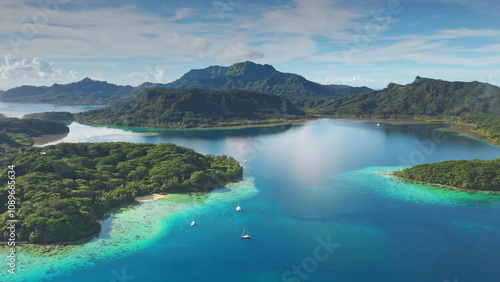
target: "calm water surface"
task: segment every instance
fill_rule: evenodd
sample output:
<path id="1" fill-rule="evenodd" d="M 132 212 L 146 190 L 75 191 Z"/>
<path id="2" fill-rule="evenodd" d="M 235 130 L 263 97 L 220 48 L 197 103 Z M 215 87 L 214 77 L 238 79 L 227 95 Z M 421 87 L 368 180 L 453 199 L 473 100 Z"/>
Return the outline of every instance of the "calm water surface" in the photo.
<path id="1" fill-rule="evenodd" d="M 157 143 L 170 142 L 191 148 L 202 153 L 225 154 L 235 157 L 245 166 L 245 183 L 201 199 L 183 198 L 172 204 L 167 199 L 135 206 L 117 213 L 103 223 L 103 232 L 89 244 L 62 255 L 40 259 L 30 254 L 23 257 L 17 279 L 35 281 L 90 281 L 385 281 L 500 281 L 499 255 L 500 251 L 500 197 L 487 193 L 471 194 L 463 192 L 438 190 L 419 185 L 404 184 L 390 177 L 388 173 L 405 165 L 454 159 L 500 159 L 500 148 L 450 132 L 438 131 L 445 125 L 433 124 L 392 124 L 360 121 L 321 119 L 301 124 L 274 127 L 231 130 L 149 131 L 90 126 L 73 123 L 67 136 L 50 144 L 61 142 L 105 142 L 120 141 L 140 143 Z M 243 227 L 250 229 L 252 239 L 247 241 L 239 239 Z M 31 263 L 43 271 L 35 271 L 26 266 Z M 198 225 L 190 229 L 189 222 L 195 218 Z M 239 203 L 244 210 L 238 214 L 234 208 Z M 130 236 L 118 241 L 119 236 Z"/>

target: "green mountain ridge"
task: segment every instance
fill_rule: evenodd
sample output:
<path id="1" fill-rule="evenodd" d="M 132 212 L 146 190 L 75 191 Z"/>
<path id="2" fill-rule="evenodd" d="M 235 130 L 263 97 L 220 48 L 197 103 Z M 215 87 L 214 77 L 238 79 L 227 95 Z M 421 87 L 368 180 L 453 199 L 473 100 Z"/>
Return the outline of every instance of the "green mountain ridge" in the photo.
<path id="1" fill-rule="evenodd" d="M 187 73 L 177 80 L 162 87 L 169 88 L 197 88 L 213 90 L 215 89 L 219 90 L 240 89 L 283 96 L 289 98 L 293 97 L 310 98 L 338 98 L 366 92 L 372 90 L 366 87 L 354 87 L 342 85 L 324 85 L 310 81 L 298 74 L 278 72 L 273 66 L 267 64 L 263 65 L 247 61 L 232 65 L 228 67 L 213 66 L 203 69 L 192 70 Z"/>
<path id="2" fill-rule="evenodd" d="M 361 94 L 346 98 L 318 102 L 314 103 L 310 102 L 306 106 L 306 112 L 324 115 L 332 115 L 340 117 L 393 118 L 406 118 L 424 120 L 435 120 L 453 122 L 473 123 L 479 132 L 485 135 L 495 143 L 500 144 L 500 87 L 475 81 L 471 82 L 455 82 L 419 77 L 417 76 L 414 82 L 406 85 L 390 84 L 385 89 Z"/>
<path id="3" fill-rule="evenodd" d="M 327 102 L 320 106 L 316 110 L 325 114 L 346 115 L 354 115 L 362 117 L 395 117 L 418 116 L 451 116 L 477 112 L 500 115 L 500 88 L 490 84 L 478 82 L 455 82 L 417 77 L 414 82 L 406 85 L 390 84 L 385 89 Z"/>
<path id="4" fill-rule="evenodd" d="M 47 103 L 58 104 L 107 104 L 112 101 L 115 103 L 125 101 L 137 95 L 137 90 L 131 86 L 120 86 L 102 81 L 93 80 L 89 78 L 86 78 L 81 81 L 67 84 L 54 84 L 50 87 L 44 86 L 22 86 L 10 89 L 0 94 L 0 101 L 7 102 Z"/>
<path id="5" fill-rule="evenodd" d="M 344 97 L 369 91 L 368 87 L 354 87 L 342 85 L 323 85 L 310 81 L 299 75 L 279 72 L 272 66 L 267 64 L 263 65 L 247 61 L 226 67 L 220 66 L 213 66 L 203 69 L 191 70 L 175 81 L 167 84 L 146 82 L 136 87 L 128 86 L 122 86 L 86 78 L 81 81 L 62 85 L 57 83 L 49 87 L 45 86 L 24 86 L 16 87 L 0 93 L 0 101 L 9 102 L 43 103 L 64 104 L 95 104 L 108 105 L 120 103 L 131 99 L 147 88 L 155 87 L 164 88 L 197 88 L 211 90 L 222 90 L 239 89 L 291 97 L 316 97 L 331 98 Z"/>
<path id="6" fill-rule="evenodd" d="M 148 88 L 132 100 L 107 108 L 76 114 L 75 119 L 79 122 L 97 124 L 158 128 L 186 128 L 242 125 L 262 123 L 282 122 L 292 119 L 304 118 L 305 113 L 294 106 L 287 99 L 275 95 L 265 94 L 242 90 L 226 90 L 182 89 Z"/>

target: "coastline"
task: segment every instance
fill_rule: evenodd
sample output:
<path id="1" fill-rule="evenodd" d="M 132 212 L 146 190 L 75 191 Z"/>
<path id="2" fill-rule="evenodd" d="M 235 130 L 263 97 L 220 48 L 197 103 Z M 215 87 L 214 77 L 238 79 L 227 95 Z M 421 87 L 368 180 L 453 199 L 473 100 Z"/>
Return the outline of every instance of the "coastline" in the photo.
<path id="1" fill-rule="evenodd" d="M 482 141 L 487 143 L 493 146 L 500 146 L 500 144 L 496 144 L 491 141 L 493 141 L 484 134 L 476 130 L 474 124 L 457 122 L 452 122 L 441 120 L 425 120 L 398 118 L 368 118 L 348 117 L 344 118 L 332 116 L 323 116 L 323 118 L 342 119 L 356 121 L 369 121 L 376 122 L 378 121 L 389 124 L 443 124 L 449 126 L 447 127 L 436 129 L 438 130 L 448 132 L 454 132 L 472 139 Z"/>
<path id="2" fill-rule="evenodd" d="M 476 140 L 482 141 L 494 146 L 500 146 L 500 144 L 496 144 L 484 134 L 476 130 L 474 124 L 472 124 L 439 120 L 411 119 L 407 118 L 374 118 L 352 117 L 341 117 L 330 115 L 317 116 L 284 121 L 280 122 L 260 123 L 222 126 L 183 128 L 163 128 L 141 127 L 132 127 L 109 125 L 108 124 L 104 125 L 88 123 L 83 123 L 76 121 L 72 121 L 79 124 L 97 127 L 104 127 L 121 129 L 146 132 L 157 131 L 177 131 L 200 130 L 228 130 L 277 126 L 293 124 L 302 124 L 306 122 L 324 118 L 335 119 L 341 119 L 355 121 L 360 121 L 381 122 L 389 124 L 443 124 L 449 126 L 437 129 L 446 132 L 454 132 Z M 34 143 L 33 146 L 38 147 L 61 139 L 67 136 L 68 132 L 63 134 L 50 134 L 32 138 Z"/>
<path id="3" fill-rule="evenodd" d="M 69 132 L 68 133 L 56 134 L 46 134 L 36 137 L 32 137 L 31 139 L 33 140 L 33 144 L 32 146 L 36 147 L 40 147 L 46 144 L 54 142 L 62 139 L 68 136 Z"/>
<path id="4" fill-rule="evenodd" d="M 224 130 L 239 129 L 259 127 L 277 126 L 291 124 L 298 124 L 303 123 L 309 120 L 313 120 L 318 118 L 303 118 L 301 119 L 288 120 L 280 122 L 264 122 L 247 124 L 233 125 L 227 125 L 204 127 L 178 128 L 156 128 L 152 127 L 130 126 L 119 126 L 107 124 L 97 124 L 74 121 L 73 122 L 84 125 L 99 127 L 106 127 L 122 129 L 143 129 L 139 131 L 173 131 L 196 130 Z"/>
<path id="5" fill-rule="evenodd" d="M 113 210 L 109 217 L 100 221 L 102 228 L 99 234 L 84 244 L 67 243 L 58 245 L 54 244 L 26 244 L 20 245 L 18 250 L 19 262 L 17 266 L 19 274 L 15 277 L 9 276 L 5 273 L 0 273 L 0 281 L 38 281 L 41 277 L 48 279 L 62 275 L 70 275 L 72 272 L 87 268 L 96 262 L 106 262 L 132 254 L 156 244 L 160 239 L 174 230 L 181 230 L 191 222 L 193 215 L 204 215 L 226 211 L 229 204 L 231 208 L 238 201 L 253 198 L 258 192 L 251 177 L 238 182 L 225 185 L 225 193 L 210 193 L 194 197 L 189 194 L 169 194 L 170 198 L 164 201 L 150 201 L 139 204 L 128 204 Z M 183 230 L 192 230 L 187 227 Z M 8 246 L 0 246 L 2 249 Z"/>
<path id="6" fill-rule="evenodd" d="M 446 190 L 458 191 L 465 192 L 473 194 L 478 192 L 485 193 L 489 193 L 493 194 L 500 195 L 500 191 L 489 190 L 475 189 L 469 189 L 465 188 L 446 185 L 436 183 L 432 183 L 423 181 L 416 180 L 403 178 L 398 176 L 391 172 L 390 176 L 403 182 L 408 183 L 415 184 L 419 184 L 429 186 Z"/>

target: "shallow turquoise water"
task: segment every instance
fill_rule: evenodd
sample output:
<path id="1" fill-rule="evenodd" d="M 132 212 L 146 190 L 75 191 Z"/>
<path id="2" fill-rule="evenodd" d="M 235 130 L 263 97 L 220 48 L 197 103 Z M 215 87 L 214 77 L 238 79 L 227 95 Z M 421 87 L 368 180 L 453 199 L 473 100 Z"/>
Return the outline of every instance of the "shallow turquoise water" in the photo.
<path id="1" fill-rule="evenodd" d="M 166 199 L 129 207 L 117 213 L 105 222 L 102 234 L 87 245 L 73 248 L 65 253 L 39 259 L 30 257 L 27 250 L 20 249 L 25 267 L 15 276 L 21 281 L 42 281 L 42 276 L 48 281 L 437 281 L 498 281 L 500 276 L 497 255 L 500 251 L 498 240 L 500 233 L 500 197 L 492 194 L 442 190 L 421 185 L 407 184 L 390 177 L 388 173 L 410 162 L 432 162 L 450 159 L 491 159 L 500 157 L 500 148 L 448 132 L 436 137 L 437 129 L 444 126 L 433 124 L 412 124 L 402 125 L 357 121 L 322 119 L 301 124 L 278 127 L 231 130 L 138 132 L 72 124 L 70 134 L 59 142 L 96 142 L 119 141 L 156 143 L 171 142 L 205 153 L 232 155 L 245 165 L 245 182 L 210 196 L 195 198 Z M 249 228 L 252 240 L 240 240 L 242 228 Z M 238 201 L 243 208 L 241 213 L 234 212 Z M 194 218 L 196 226 L 188 226 Z M 4 282 L 5 274 L 0 274 L 0 280 Z"/>

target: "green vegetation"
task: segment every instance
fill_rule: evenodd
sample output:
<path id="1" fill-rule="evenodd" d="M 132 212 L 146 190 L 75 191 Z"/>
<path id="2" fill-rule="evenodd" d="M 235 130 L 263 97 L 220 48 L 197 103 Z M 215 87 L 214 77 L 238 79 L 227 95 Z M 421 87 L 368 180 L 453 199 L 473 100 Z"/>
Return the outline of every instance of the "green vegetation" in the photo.
<path id="1" fill-rule="evenodd" d="M 191 70 L 179 79 L 162 87 L 186 89 L 189 88 L 195 88 L 217 90 L 240 89 L 288 97 L 331 98 L 345 97 L 360 93 L 371 91 L 371 89 L 364 87 L 354 87 L 342 85 L 324 85 L 310 81 L 299 75 L 290 73 L 283 73 L 278 71 L 272 66 L 267 64 L 263 65 L 247 61 L 232 65 L 228 67 L 217 66 L 213 66 L 203 69 Z"/>
<path id="2" fill-rule="evenodd" d="M 229 90 L 223 91 L 192 89 L 179 89 L 149 88 L 132 100 L 107 108 L 81 113 L 74 115 L 77 122 L 122 126 L 160 128 L 183 128 L 206 127 L 240 125 L 279 122 L 305 117 L 304 113 L 295 107 L 287 99 L 274 95 L 264 94 L 241 90 Z"/>
<path id="3" fill-rule="evenodd" d="M 494 144 L 500 145 L 500 115 L 487 114 L 483 113 L 475 113 L 473 114 L 467 114 L 463 115 L 463 119 L 465 122 L 474 124 L 476 131 L 484 135 Z"/>
<path id="4" fill-rule="evenodd" d="M 7 102 L 41 103 L 64 104 L 72 104 L 103 105 L 119 103 L 130 99 L 138 94 L 140 90 L 130 86 L 120 86 L 101 81 L 86 78 L 78 82 L 63 85 L 59 84 L 55 84 L 49 87 L 43 86 L 38 87 L 34 86 L 22 86 L 10 89 L 0 94 L 0 101 Z"/>
<path id="5" fill-rule="evenodd" d="M 0 118 L 0 145 L 7 145 L 11 147 L 32 146 L 32 137 L 38 137 L 45 134 L 60 134 L 69 132 L 69 128 L 64 124 L 60 122 L 35 119 L 2 118 Z"/>
<path id="6" fill-rule="evenodd" d="M 251 62 L 242 62 L 228 67 L 212 66 L 204 69 L 192 70 L 186 73 L 179 79 L 171 83 L 165 84 L 146 82 L 136 87 L 128 86 L 121 86 L 86 78 L 81 81 L 64 85 L 56 84 L 49 87 L 22 86 L 10 89 L 4 92 L 0 92 L 0 101 L 10 102 L 69 104 L 90 104 L 109 105 L 116 104 L 130 100 L 147 88 L 177 88 L 181 89 L 196 88 L 211 90 L 219 90 L 240 89 L 263 93 L 272 94 L 288 97 L 324 97 L 328 98 L 345 97 L 356 94 L 371 91 L 366 87 L 353 87 L 342 85 L 323 85 L 310 81 L 299 75 L 280 72 L 270 65 L 262 65 Z"/>
<path id="7" fill-rule="evenodd" d="M 157 145 L 151 144 L 111 143 L 82 143 L 70 144 L 62 143 L 56 145 L 39 148 L 30 147 L 15 150 L 3 148 L 4 152 L 0 158 L 0 175 L 7 175 L 7 166 L 14 164 L 16 175 L 15 181 L 16 189 L 16 231 L 20 239 L 34 243 L 70 241 L 93 235 L 101 229 L 97 221 L 110 209 L 133 201 L 136 196 L 162 192 L 174 193 L 181 192 L 204 192 L 219 188 L 229 182 L 241 180 L 243 169 L 235 159 L 225 156 L 202 155 L 190 149 L 167 143 Z M 7 218 L 7 185 L 0 190 L 0 213 L 4 226 Z M 5 240 L 8 236 L 3 225 L 0 240 Z"/>
<path id="8" fill-rule="evenodd" d="M 485 190 L 500 191 L 500 159 L 492 160 L 477 160 L 470 160 L 472 161 L 458 160 L 447 161 L 430 164 L 423 164 L 403 169 L 393 174 L 406 180 L 437 184 L 465 189 L 480 190 Z"/>
<path id="9" fill-rule="evenodd" d="M 386 89 L 357 95 L 346 98 L 331 100 L 305 100 L 299 102 L 306 112 L 310 114 L 327 115 L 342 117 L 387 118 L 405 118 L 410 119 L 470 123 L 476 125 L 478 131 L 486 135 L 493 143 L 500 144 L 499 132 L 500 116 L 500 88 L 489 84 L 477 82 L 453 82 L 417 77 L 413 83 L 404 86 L 391 83 Z"/>
<path id="10" fill-rule="evenodd" d="M 0 130 L 0 146 L 4 146 L 15 147 L 29 146 L 33 145 L 33 140 L 25 134 L 15 133 L 9 133 L 1 132 Z"/>
<path id="11" fill-rule="evenodd" d="M 32 119 L 53 120 L 60 121 L 72 121 L 74 118 L 74 114 L 73 114 L 69 112 L 56 112 L 52 111 L 54 112 L 45 112 L 37 113 L 27 114 L 23 116 L 23 119 L 27 119 L 31 118 Z"/>

